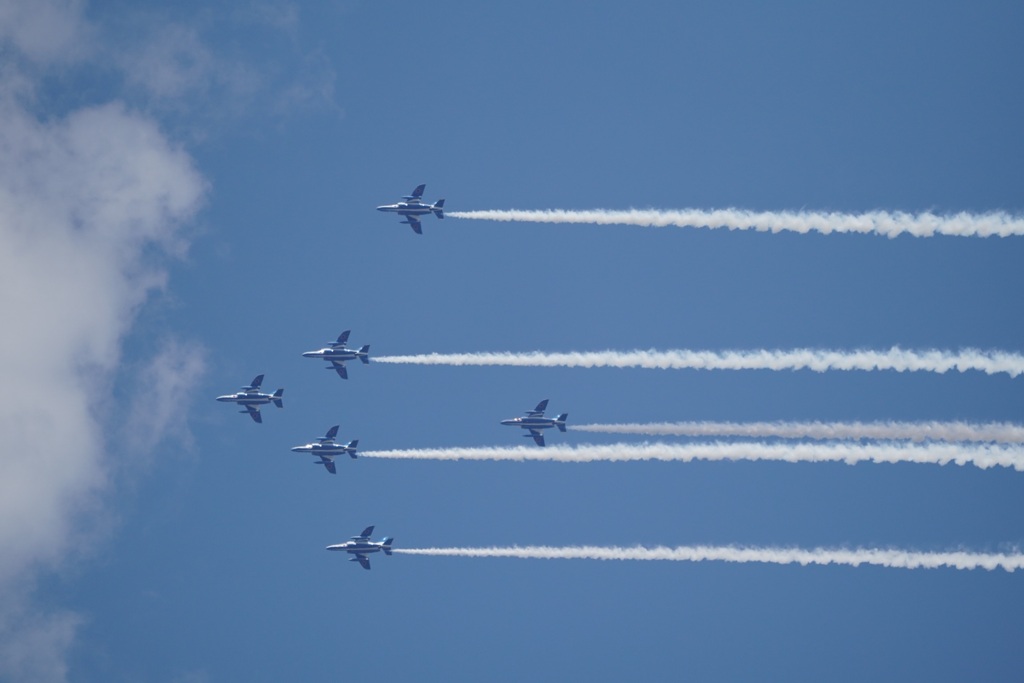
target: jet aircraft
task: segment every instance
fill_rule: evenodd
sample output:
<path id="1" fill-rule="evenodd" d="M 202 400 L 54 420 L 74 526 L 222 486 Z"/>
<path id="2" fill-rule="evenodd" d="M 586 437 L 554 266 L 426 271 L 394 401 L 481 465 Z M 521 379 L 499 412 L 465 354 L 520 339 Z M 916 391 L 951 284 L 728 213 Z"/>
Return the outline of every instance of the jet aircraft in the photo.
<path id="1" fill-rule="evenodd" d="M 568 413 L 559 414 L 556 418 L 543 418 L 549 399 L 543 399 L 532 411 L 526 411 L 525 416 L 502 420 L 501 425 L 516 426 L 530 431 L 522 436 L 532 437 L 538 446 L 545 446 L 543 434 L 541 430 L 553 427 L 557 427 L 559 431 L 566 432 L 566 427 L 565 423 Z"/>
<path id="2" fill-rule="evenodd" d="M 381 542 L 373 542 L 370 538 L 375 526 L 369 526 L 358 536 L 352 536 L 348 542 L 326 546 L 326 550 L 347 552 L 354 555 L 349 561 L 358 561 L 363 568 L 369 570 L 371 565 L 366 555 L 380 551 L 387 555 L 392 555 L 391 545 L 394 539 L 386 536 Z"/>
<path id="3" fill-rule="evenodd" d="M 350 333 L 349 329 L 340 334 L 335 342 L 331 342 L 328 346 L 315 351 L 304 352 L 302 357 L 322 359 L 332 364 L 326 369 L 334 369 L 342 379 L 348 379 L 348 374 L 344 362 L 358 359 L 365 364 L 369 364 L 368 353 L 370 348 L 368 344 L 363 346 L 357 350 L 349 349 L 346 344 Z"/>
<path id="4" fill-rule="evenodd" d="M 253 379 L 250 385 L 242 387 L 237 393 L 219 396 L 215 400 L 222 402 L 233 402 L 240 405 L 245 409 L 240 412 L 249 414 L 255 422 L 262 423 L 262 417 L 260 413 L 260 406 L 273 402 L 278 408 L 283 408 L 283 389 L 279 389 L 272 394 L 259 392 L 265 375 L 261 374 Z"/>
<path id="5" fill-rule="evenodd" d="M 421 184 L 414 189 L 411 195 L 404 196 L 402 201 L 395 204 L 378 206 L 377 211 L 397 213 L 405 218 L 401 223 L 410 225 L 417 234 L 422 234 L 421 222 L 418 217 L 432 213 L 440 219 L 444 219 L 443 208 L 445 199 L 440 199 L 433 205 L 423 203 L 422 196 L 425 189 L 425 184 Z"/>
<path id="6" fill-rule="evenodd" d="M 335 439 L 340 425 L 335 425 L 330 428 L 324 437 L 320 437 L 314 442 L 301 446 L 297 446 L 290 449 L 294 452 L 308 453 L 319 458 L 314 464 L 323 464 L 329 473 L 336 474 L 336 467 L 333 458 L 338 455 L 347 454 L 353 459 L 357 458 L 356 451 L 358 440 L 352 440 L 347 444 L 338 444 Z"/>

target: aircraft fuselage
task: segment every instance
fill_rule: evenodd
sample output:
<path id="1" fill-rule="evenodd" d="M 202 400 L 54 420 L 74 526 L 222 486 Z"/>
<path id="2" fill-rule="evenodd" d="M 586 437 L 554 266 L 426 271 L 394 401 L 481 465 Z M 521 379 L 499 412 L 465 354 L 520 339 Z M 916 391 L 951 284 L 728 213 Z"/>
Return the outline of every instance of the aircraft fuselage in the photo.
<path id="1" fill-rule="evenodd" d="M 356 541 L 352 540 L 343 543 L 330 545 L 326 547 L 327 550 L 336 551 L 342 551 L 354 554 L 362 555 L 381 551 L 383 547 L 383 543 L 377 543 L 370 541 Z"/>
<path id="2" fill-rule="evenodd" d="M 259 392 L 240 392 L 233 394 L 218 396 L 216 400 L 222 402 L 234 402 L 241 405 L 262 405 L 267 404 L 274 400 L 274 396 L 270 394 L 266 394 Z"/>
<path id="3" fill-rule="evenodd" d="M 378 206 L 376 210 L 384 212 L 392 212 L 407 216 L 411 215 L 413 216 L 426 215 L 431 213 L 435 210 L 433 206 L 418 202 L 414 203 L 407 203 L 403 202 L 395 204 Z"/>
<path id="4" fill-rule="evenodd" d="M 301 446 L 291 447 L 292 452 L 309 453 L 314 455 L 333 456 L 349 453 L 350 449 L 348 445 L 335 443 L 323 443 L 315 442 Z"/>
<path id="5" fill-rule="evenodd" d="M 553 418 L 531 417 L 518 417 L 500 421 L 502 425 L 520 427 L 526 429 L 536 430 L 557 427 L 557 421 Z"/>
<path id="6" fill-rule="evenodd" d="M 359 357 L 360 353 L 356 349 L 339 348 L 339 349 L 327 347 L 318 350 L 302 353 L 303 357 L 320 359 L 327 361 L 348 361 L 353 360 Z"/>

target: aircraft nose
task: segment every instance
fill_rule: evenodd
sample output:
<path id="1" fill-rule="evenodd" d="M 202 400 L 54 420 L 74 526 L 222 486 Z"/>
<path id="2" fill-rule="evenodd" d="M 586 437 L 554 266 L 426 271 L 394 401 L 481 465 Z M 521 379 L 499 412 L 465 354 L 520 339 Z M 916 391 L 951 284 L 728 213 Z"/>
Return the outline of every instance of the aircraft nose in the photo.
<path id="1" fill-rule="evenodd" d="M 305 352 L 301 355 L 304 357 L 312 357 L 316 355 L 316 352 L 311 351 L 309 352 Z"/>
<path id="2" fill-rule="evenodd" d="M 386 206 L 385 206 L 381 205 L 383 206 L 378 206 L 377 209 L 379 211 L 384 211 L 386 210 Z"/>

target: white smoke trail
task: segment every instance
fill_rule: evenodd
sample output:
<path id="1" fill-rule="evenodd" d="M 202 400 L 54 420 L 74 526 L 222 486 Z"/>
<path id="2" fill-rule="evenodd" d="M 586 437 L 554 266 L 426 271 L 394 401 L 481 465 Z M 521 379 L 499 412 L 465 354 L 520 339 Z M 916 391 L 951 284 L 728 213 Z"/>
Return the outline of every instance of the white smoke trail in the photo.
<path id="1" fill-rule="evenodd" d="M 990 375 L 1004 373 L 1016 378 L 1024 372 L 1024 356 L 1012 352 L 965 349 L 957 352 L 938 350 L 913 351 L 895 347 L 883 351 L 861 350 L 849 351 L 808 349 L 735 351 L 679 350 L 662 351 L 650 350 L 550 353 L 538 351 L 522 353 L 506 352 L 402 355 L 376 357 L 374 362 L 404 364 L 465 366 L 580 367 L 731 370 L 792 370 L 807 369 L 819 372 L 834 370 L 894 370 L 900 372 L 922 371 L 944 373 L 953 370 L 961 372 L 976 370 Z"/>
<path id="2" fill-rule="evenodd" d="M 860 462 L 974 465 L 982 469 L 1000 466 L 1024 472 L 1024 446 L 977 445 L 886 443 L 867 444 L 853 443 L 811 444 L 710 442 L 706 443 L 676 444 L 658 443 L 534 447 L 530 446 L 389 450 L 361 452 L 361 457 L 391 459 L 586 462 L 675 461 L 679 462 L 716 461 L 841 462 L 852 465 Z"/>
<path id="3" fill-rule="evenodd" d="M 718 561 L 740 563 L 755 563 L 815 565 L 842 565 L 856 567 L 864 565 L 911 569 L 948 567 L 958 569 L 1003 569 L 1009 572 L 1024 568 L 1024 553 L 975 553 L 964 551 L 938 552 L 921 552 L 897 549 L 858 548 L 852 549 L 717 546 L 645 547 L 640 546 L 630 547 L 575 546 L 565 547 L 537 546 L 514 546 L 509 547 L 457 548 L 395 548 L 392 552 L 401 554 L 485 558 L 625 560 L 640 561 L 685 561 L 689 562 Z"/>
<path id="4" fill-rule="evenodd" d="M 821 440 L 857 439 L 962 442 L 991 442 L 1005 444 L 1024 443 L 1024 425 L 1008 423 L 975 424 L 963 422 L 816 422 L 702 422 L 593 424 L 569 426 L 570 430 L 595 433 L 701 437 L 720 436 L 758 438 L 812 439 Z"/>
<path id="5" fill-rule="evenodd" d="M 731 208 L 719 210 L 654 210 L 494 210 L 446 212 L 448 216 L 457 218 L 509 222 L 616 225 L 747 230 L 776 233 L 785 231 L 805 234 L 809 232 L 875 234 L 892 238 L 905 234 L 920 237 L 940 235 L 978 237 L 1024 235 L 1024 218 L 1003 212 L 994 212 L 977 215 L 963 212 L 951 215 L 876 211 L 860 214 L 849 214 L 834 212 L 755 212 Z"/>

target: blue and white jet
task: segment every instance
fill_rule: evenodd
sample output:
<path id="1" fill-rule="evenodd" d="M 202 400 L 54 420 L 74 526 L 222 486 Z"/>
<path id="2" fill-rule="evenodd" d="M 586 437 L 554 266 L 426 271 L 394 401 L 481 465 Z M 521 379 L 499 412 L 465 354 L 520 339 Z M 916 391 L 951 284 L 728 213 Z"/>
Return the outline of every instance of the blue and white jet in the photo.
<path id="1" fill-rule="evenodd" d="M 314 442 L 301 446 L 292 447 L 292 452 L 308 453 L 319 458 L 314 464 L 323 464 L 329 473 L 336 474 L 336 467 L 334 461 L 334 456 L 347 454 L 353 459 L 357 458 L 356 449 L 359 440 L 352 440 L 346 444 L 340 444 L 335 441 L 339 428 L 339 424 L 330 428 L 324 437 L 320 437 Z"/>
<path id="2" fill-rule="evenodd" d="M 381 542 L 373 542 L 370 538 L 375 526 L 369 526 L 358 536 L 353 536 L 346 542 L 327 546 L 326 549 L 332 551 L 343 551 L 355 555 L 349 561 L 358 561 L 363 568 L 369 570 L 370 564 L 367 554 L 378 552 L 382 552 L 386 555 L 392 555 L 391 545 L 394 539 L 386 536 Z"/>
<path id="3" fill-rule="evenodd" d="M 549 399 L 544 399 L 532 410 L 526 412 L 524 417 L 513 418 L 500 421 L 502 425 L 515 426 L 529 430 L 529 434 L 524 434 L 525 437 L 532 437 L 538 446 L 545 446 L 542 430 L 556 426 L 561 433 L 566 431 L 565 422 L 569 413 L 563 413 L 554 418 L 543 418 Z"/>
<path id="4" fill-rule="evenodd" d="M 233 402 L 243 407 L 242 413 L 248 413 L 255 422 L 262 423 L 262 417 L 260 413 L 260 406 L 273 402 L 278 408 L 283 408 L 283 389 L 279 389 L 272 394 L 262 393 L 260 389 L 265 375 L 261 374 L 253 379 L 250 385 L 242 387 L 237 393 L 219 396 L 215 400 L 222 402 Z"/>
<path id="5" fill-rule="evenodd" d="M 370 346 L 366 344 L 357 350 L 348 349 L 347 342 L 351 330 L 346 330 L 339 335 L 336 341 L 321 349 L 302 353 L 303 357 L 325 360 L 331 364 L 327 369 L 334 369 L 342 379 L 348 379 L 348 374 L 344 362 L 358 359 L 365 364 L 369 363 L 368 354 Z"/>
<path id="6" fill-rule="evenodd" d="M 425 184 L 421 184 L 414 189 L 411 195 L 404 196 L 402 201 L 395 204 L 378 206 L 377 211 L 394 212 L 406 218 L 402 224 L 409 224 L 417 234 L 422 234 L 421 222 L 418 217 L 432 213 L 440 219 L 444 219 L 443 208 L 445 199 L 440 199 L 432 205 L 422 202 L 422 196 L 425 189 Z"/>

